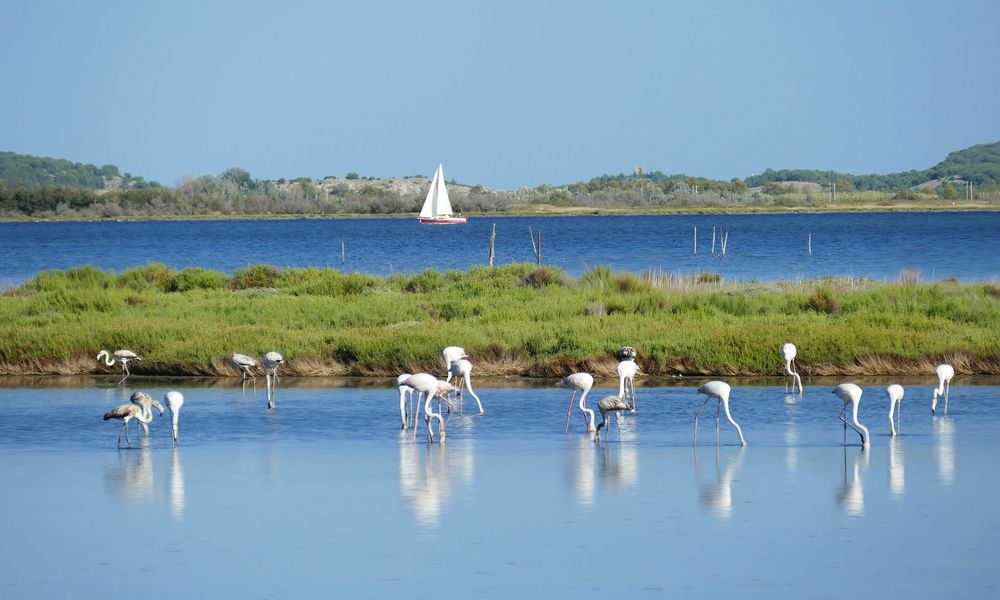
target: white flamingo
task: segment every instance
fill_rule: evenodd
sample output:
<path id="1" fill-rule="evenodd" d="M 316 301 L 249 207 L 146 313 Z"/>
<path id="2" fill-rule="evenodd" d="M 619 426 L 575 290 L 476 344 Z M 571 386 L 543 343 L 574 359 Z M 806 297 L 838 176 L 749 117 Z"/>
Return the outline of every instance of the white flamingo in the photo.
<path id="1" fill-rule="evenodd" d="M 448 346 L 442 352 L 442 358 L 446 364 L 446 382 L 449 382 L 452 375 L 451 370 L 452 365 L 455 361 L 469 357 L 463 348 L 456 346 Z"/>
<path id="2" fill-rule="evenodd" d="M 936 414 L 936 408 L 939 396 L 944 396 L 944 414 L 947 414 L 948 399 L 950 391 L 950 382 L 955 373 L 954 368 L 949 364 L 942 364 L 936 367 L 935 372 L 938 378 L 938 387 L 934 388 L 931 406 L 932 414 Z"/>
<path id="3" fill-rule="evenodd" d="M 180 392 L 174 391 L 168 391 L 163 398 L 166 403 L 171 414 L 171 429 L 174 446 L 179 443 L 179 414 L 184 402 L 183 396 Z"/>
<path id="4" fill-rule="evenodd" d="M 453 390 L 454 386 L 445 382 L 440 381 L 432 375 L 425 373 L 418 373 L 405 380 L 404 384 L 414 389 L 419 394 L 425 394 L 424 410 L 425 414 L 425 422 L 427 426 L 428 440 L 433 442 L 433 436 L 432 423 L 433 419 L 437 419 L 439 424 L 438 428 L 440 441 L 445 441 L 446 435 L 444 420 L 439 413 L 433 411 L 432 402 L 435 397 L 440 398 L 451 405 L 447 398 L 448 391 Z M 417 418 L 419 418 L 420 403 L 418 394 L 417 411 Z"/>
<path id="5" fill-rule="evenodd" d="M 898 384 L 892 384 L 887 387 L 887 395 L 890 402 L 889 416 L 890 426 L 890 432 L 891 436 L 897 435 L 896 424 L 894 421 L 898 422 L 901 411 L 901 405 L 904 395 L 904 388 Z M 896 413 L 895 420 L 893 414 Z"/>
<path id="6" fill-rule="evenodd" d="M 139 356 L 130 350 L 124 349 L 119 349 L 112 354 L 107 350 L 101 350 L 97 355 L 97 361 L 104 361 L 105 366 L 113 366 L 117 361 L 121 364 L 124 376 L 119 383 L 124 382 L 130 374 L 127 363 L 134 360 L 139 361 L 143 360 Z"/>
<path id="7" fill-rule="evenodd" d="M 399 391 L 399 407 L 402 426 L 402 430 L 408 429 L 408 417 L 411 411 L 408 407 L 407 399 L 409 400 L 409 404 L 412 405 L 412 397 L 414 392 L 413 388 L 405 383 L 412 375 L 407 372 L 398 376 L 396 381 L 396 385 Z"/>
<path id="8" fill-rule="evenodd" d="M 277 370 L 280 365 L 284 363 L 284 358 L 280 353 L 273 351 L 265 353 L 262 357 L 262 363 L 265 369 L 266 379 L 267 409 L 272 409 L 276 406 L 274 400 L 276 384 L 278 379 Z"/>
<path id="9" fill-rule="evenodd" d="M 596 432 L 595 419 L 595 414 L 593 410 L 587 408 L 585 403 L 586 397 L 593 385 L 594 381 L 593 377 L 587 373 L 574 373 L 564 378 L 556 385 L 560 387 L 572 388 L 574 391 L 567 410 L 566 432 L 568 432 L 570 417 L 573 403 L 577 391 L 582 392 L 579 402 L 579 407 L 584 416 L 588 428 L 588 432 Z"/>
<path id="10" fill-rule="evenodd" d="M 796 382 L 798 385 L 800 395 L 803 391 L 801 379 L 798 373 L 793 370 L 793 364 L 797 354 L 797 348 L 793 343 L 789 342 L 782 345 L 781 352 L 785 365 L 785 373 L 793 377 L 792 392 L 794 395 Z M 787 394 L 788 389 L 787 385 L 788 381 L 786 377 L 785 382 L 785 390 Z"/>
<path id="11" fill-rule="evenodd" d="M 258 368 L 259 366 L 256 360 L 252 357 L 239 353 L 233 352 L 231 359 L 231 364 L 234 368 L 242 371 L 244 381 L 249 374 L 255 381 L 255 376 L 251 370 Z"/>
<path id="12" fill-rule="evenodd" d="M 602 418 L 602 422 L 597 426 L 594 437 L 595 441 L 600 442 L 600 429 L 607 427 L 610 432 L 610 423 L 608 420 L 608 413 L 615 413 L 619 414 L 623 411 L 634 411 L 634 405 L 632 401 L 620 396 L 609 395 L 599 400 L 598 405 Z M 621 434 L 621 422 L 618 426 L 619 437 Z"/>
<path id="13" fill-rule="evenodd" d="M 628 410 L 635 411 L 635 385 L 634 381 L 635 375 L 640 371 L 639 367 L 635 361 L 636 355 L 634 348 L 626 346 L 619 351 L 620 362 L 617 367 L 616 371 L 619 377 L 619 389 L 618 396 L 623 399 L 629 398 L 632 408 Z"/>
<path id="14" fill-rule="evenodd" d="M 476 401 L 479 408 L 479 414 L 484 414 L 484 410 L 481 402 L 478 396 L 474 391 L 471 382 L 472 363 L 468 360 L 463 358 L 457 360 L 452 363 L 449 369 L 449 377 L 448 381 L 450 381 L 450 376 L 455 375 L 458 384 L 457 391 L 459 398 L 462 398 L 463 388 L 465 386 Z"/>
<path id="15" fill-rule="evenodd" d="M 700 414 L 707 404 L 710 399 L 714 398 L 718 401 L 716 425 L 717 425 L 717 439 L 718 435 L 721 409 L 724 408 L 727 418 L 736 430 L 739 436 L 742 447 L 747 445 L 741 429 L 731 415 L 729 405 L 729 398 L 731 391 L 731 386 L 725 382 L 719 381 L 710 381 L 698 388 L 697 393 L 706 395 L 707 396 L 702 405 L 696 413 L 694 419 L 694 446 L 697 442 L 697 435 L 698 419 Z"/>
<path id="16" fill-rule="evenodd" d="M 164 410 L 163 405 L 151 397 L 148 393 L 142 392 L 134 392 L 130 398 L 130 402 L 141 407 L 146 421 L 138 421 L 138 425 L 141 427 L 144 436 L 148 436 L 148 425 L 153 419 L 153 414 L 151 410 L 154 406 L 162 417 Z"/>
<path id="17" fill-rule="evenodd" d="M 142 407 L 136 404 L 129 404 L 118 405 L 103 415 L 103 420 L 107 421 L 111 419 L 122 419 L 122 425 L 118 435 L 118 448 L 120 448 L 120 442 L 123 431 L 124 432 L 129 449 L 131 445 L 127 429 L 129 422 L 134 419 L 142 423 L 148 424 L 150 419 L 148 419 L 144 416 Z"/>
<path id="18" fill-rule="evenodd" d="M 846 436 L 846 429 L 849 424 L 861 437 L 863 447 L 868 448 L 870 445 L 870 437 L 868 429 L 858 421 L 858 411 L 859 405 L 863 392 L 861 388 L 855 384 L 851 383 L 838 384 L 831 392 L 843 400 L 844 406 L 838 418 L 843 421 Z M 849 423 L 844 417 L 849 402 L 852 406 L 852 423 Z"/>

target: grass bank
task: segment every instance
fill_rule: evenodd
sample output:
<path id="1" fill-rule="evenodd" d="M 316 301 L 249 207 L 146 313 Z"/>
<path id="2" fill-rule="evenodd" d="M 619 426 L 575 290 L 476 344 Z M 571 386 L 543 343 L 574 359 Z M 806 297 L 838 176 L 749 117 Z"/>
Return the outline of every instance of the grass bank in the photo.
<path id="1" fill-rule="evenodd" d="M 94 359 L 99 349 L 129 348 L 145 359 L 129 366 L 134 373 L 154 375 L 238 375 L 227 363 L 232 351 L 255 355 L 278 349 L 289 361 L 283 372 L 289 375 L 395 375 L 401 372 L 441 371 L 439 352 L 447 345 L 462 345 L 470 354 L 479 374 L 553 377 L 584 369 L 603 377 L 614 373 L 614 352 L 622 345 L 636 346 L 643 372 L 653 375 L 763 375 L 780 373 L 779 346 L 790 339 L 799 346 L 799 369 L 806 375 L 930 374 L 938 362 L 950 361 L 960 373 L 1000 374 L 1000 285 L 946 282 L 896 284 L 866 280 L 823 279 L 818 281 L 731 285 L 712 273 L 683 278 L 617 273 L 600 266 L 573 280 L 557 269 L 518 265 L 442 273 L 433 271 L 382 278 L 324 269 L 279 269 L 259 264 L 229 275 L 194 267 L 177 272 L 153 263 L 118 274 L 89 267 L 47 272 L 0 295 L 0 374 L 77 374 L 109 371 Z"/>

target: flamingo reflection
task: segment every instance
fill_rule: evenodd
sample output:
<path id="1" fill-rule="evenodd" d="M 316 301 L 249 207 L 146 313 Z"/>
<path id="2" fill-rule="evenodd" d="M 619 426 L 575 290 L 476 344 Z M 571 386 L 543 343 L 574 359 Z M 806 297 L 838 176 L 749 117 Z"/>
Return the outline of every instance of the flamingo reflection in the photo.
<path id="1" fill-rule="evenodd" d="M 863 482 L 861 476 L 861 465 L 867 466 L 870 454 L 863 449 L 854 454 L 852 468 L 848 467 L 848 451 L 845 445 L 843 459 L 843 482 L 836 496 L 838 502 L 846 515 L 855 518 L 863 516 L 864 508 L 864 501 Z"/>
<path id="2" fill-rule="evenodd" d="M 733 479 L 742 464 L 745 453 L 745 447 L 741 446 L 734 457 L 728 461 L 725 470 L 721 471 L 721 447 L 717 444 L 715 448 L 715 467 L 716 479 L 715 483 L 706 483 L 701 481 L 697 446 L 694 450 L 694 460 L 696 479 L 699 483 L 699 500 L 712 515 L 720 519 L 731 519 L 733 509 L 732 484 Z"/>
<path id="3" fill-rule="evenodd" d="M 462 444 L 450 446 L 422 446 L 414 445 L 410 435 L 401 431 L 399 450 L 399 473 L 400 491 L 403 498 L 407 500 L 416 520 L 425 528 L 434 529 L 440 524 L 441 516 L 448 499 L 452 494 L 453 482 L 457 480 L 467 486 L 471 485 L 475 472 L 474 455 L 471 444 Z"/>
<path id="4" fill-rule="evenodd" d="M 955 467 L 954 424 L 948 416 L 936 416 L 931 418 L 933 430 L 937 443 L 935 449 L 939 480 L 945 485 L 950 485 L 954 482 Z"/>
<path id="5" fill-rule="evenodd" d="M 897 436 L 889 441 L 888 470 L 890 491 L 892 498 L 896 500 L 901 500 L 905 492 L 905 479 L 904 458 L 903 454 L 902 443 Z"/>
<path id="6" fill-rule="evenodd" d="M 569 451 L 567 458 L 569 481 L 570 485 L 579 504 L 589 506 L 594 503 L 595 495 L 595 484 L 594 467 L 596 447 L 588 437 L 582 437 L 570 442 Z"/>
<path id="7" fill-rule="evenodd" d="M 179 448 L 175 446 L 172 450 L 171 460 L 169 472 L 169 485 L 168 490 L 170 513 L 174 518 L 179 520 L 183 518 L 185 509 L 185 481 L 180 459 L 180 452 Z"/>
<path id="8" fill-rule="evenodd" d="M 136 452 L 119 452 L 119 461 L 118 465 L 106 468 L 105 479 L 107 484 L 121 499 L 132 502 L 148 501 L 153 497 L 154 485 L 154 473 L 152 457 L 148 447 L 149 445 L 148 439 L 144 439 L 142 451 Z"/>

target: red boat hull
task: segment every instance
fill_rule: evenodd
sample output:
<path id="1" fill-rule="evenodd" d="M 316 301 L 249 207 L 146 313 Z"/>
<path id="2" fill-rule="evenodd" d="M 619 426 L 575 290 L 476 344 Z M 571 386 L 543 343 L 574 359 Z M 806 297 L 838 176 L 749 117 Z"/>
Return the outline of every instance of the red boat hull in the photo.
<path id="1" fill-rule="evenodd" d="M 425 224 L 443 225 L 464 224 L 468 221 L 465 217 L 443 217 L 439 218 L 418 218 L 419 222 Z"/>

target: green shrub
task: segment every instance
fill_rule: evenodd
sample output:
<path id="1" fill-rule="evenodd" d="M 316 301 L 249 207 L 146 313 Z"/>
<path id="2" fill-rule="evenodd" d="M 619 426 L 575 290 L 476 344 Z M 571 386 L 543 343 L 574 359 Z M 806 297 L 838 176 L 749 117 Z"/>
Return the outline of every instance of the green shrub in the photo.
<path id="1" fill-rule="evenodd" d="M 445 282 L 444 278 L 439 271 L 427 269 L 412 278 L 405 284 L 405 291 L 412 293 L 426 293 L 435 291 L 441 288 Z"/>
<path id="2" fill-rule="evenodd" d="M 280 275 L 279 270 L 273 266 L 260 264 L 258 265 L 252 265 L 244 269 L 236 271 L 233 275 L 230 281 L 231 288 L 235 290 L 259 288 L 274 288 Z"/>
<path id="3" fill-rule="evenodd" d="M 150 263 L 140 267 L 134 268 L 126 271 L 118 277 L 118 282 L 119 286 L 128 288 L 139 291 L 146 289 L 153 288 L 163 291 L 167 291 L 169 282 L 174 273 L 174 271 L 165 265 L 160 263 Z"/>
<path id="4" fill-rule="evenodd" d="M 810 310 L 820 313 L 831 314 L 837 314 L 840 310 L 840 303 L 834 298 L 830 289 L 825 287 L 822 287 L 815 290 L 813 294 L 805 301 L 805 307 Z"/>
<path id="5" fill-rule="evenodd" d="M 184 292 L 197 289 L 206 290 L 210 290 L 225 289 L 227 285 L 227 278 L 224 273 L 198 267 L 188 268 L 174 274 L 170 279 L 167 285 L 167 291 L 172 292 Z"/>
<path id="6" fill-rule="evenodd" d="M 586 286 L 602 288 L 611 286 L 615 278 L 614 272 L 610 266 L 604 265 L 598 265 L 586 271 L 579 279 L 580 284 Z"/>

